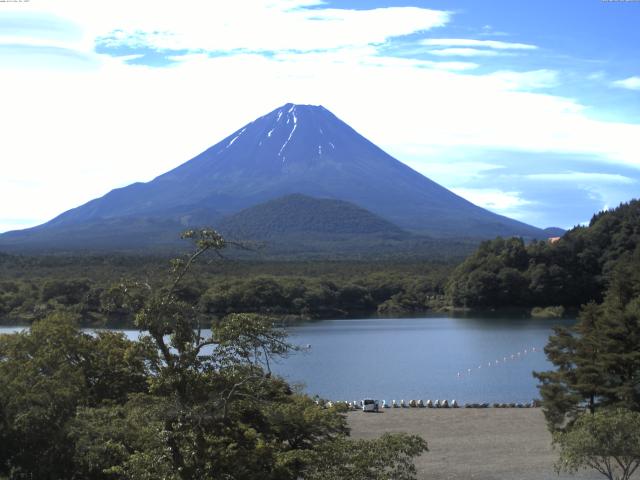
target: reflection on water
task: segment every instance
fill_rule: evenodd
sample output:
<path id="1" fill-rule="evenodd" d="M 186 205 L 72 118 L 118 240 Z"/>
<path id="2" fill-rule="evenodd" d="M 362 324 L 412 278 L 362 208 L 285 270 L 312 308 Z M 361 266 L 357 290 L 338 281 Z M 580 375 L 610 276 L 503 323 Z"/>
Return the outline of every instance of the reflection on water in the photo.
<path id="1" fill-rule="evenodd" d="M 554 325 L 571 325 L 575 320 L 553 320 L 500 317 L 469 317 L 463 318 L 429 317 L 393 319 L 389 318 L 334 320 L 312 322 L 289 328 L 291 342 L 312 348 L 278 361 L 273 367 L 275 371 L 294 383 L 304 383 L 308 393 L 335 400 L 355 400 L 367 396 L 379 399 L 456 399 L 460 402 L 526 402 L 538 396 L 535 379 L 531 375 L 532 370 L 545 370 L 551 368 L 542 351 Z M 20 330 L 21 328 L 0 327 L 0 333 Z M 126 330 L 126 334 L 131 338 L 137 338 L 138 331 Z"/>

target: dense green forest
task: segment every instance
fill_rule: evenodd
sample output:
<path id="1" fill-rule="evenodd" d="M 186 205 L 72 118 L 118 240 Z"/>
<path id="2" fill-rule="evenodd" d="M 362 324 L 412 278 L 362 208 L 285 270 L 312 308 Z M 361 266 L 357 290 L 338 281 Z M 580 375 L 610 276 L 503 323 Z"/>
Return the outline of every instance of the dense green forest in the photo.
<path id="1" fill-rule="evenodd" d="M 628 262 L 637 250 L 640 242 L 640 201 L 634 200 L 615 209 L 595 214 L 588 227 L 577 227 L 569 231 L 556 242 L 533 242 L 527 245 L 519 238 L 501 239 L 483 242 L 477 250 L 454 270 L 446 288 L 447 298 L 455 306 L 496 308 L 510 306 L 554 306 L 577 307 L 590 301 L 602 301 L 613 272 L 618 265 Z"/>
<path id="2" fill-rule="evenodd" d="M 177 293 L 184 299 L 196 304 L 202 313 L 220 316 L 233 312 L 260 313 L 307 318 L 422 312 L 444 305 L 444 286 L 454 265 L 446 262 L 361 262 L 349 261 L 264 262 L 243 260 L 215 259 L 194 267 L 194 274 Z M 133 324 L 133 315 L 140 302 L 135 296 L 125 296 L 122 289 L 140 282 L 154 286 L 161 278 L 166 259 L 161 257 L 135 256 L 19 256 L 1 255 L 0 260 L 0 324 L 28 324 L 54 311 L 62 309 L 79 316 L 82 326 L 129 326 Z"/>

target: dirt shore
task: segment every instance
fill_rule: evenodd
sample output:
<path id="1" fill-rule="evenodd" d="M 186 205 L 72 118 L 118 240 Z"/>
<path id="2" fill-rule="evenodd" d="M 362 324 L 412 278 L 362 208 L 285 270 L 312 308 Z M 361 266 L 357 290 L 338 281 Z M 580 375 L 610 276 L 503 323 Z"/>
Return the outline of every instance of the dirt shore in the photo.
<path id="1" fill-rule="evenodd" d="M 468 479 L 481 480 L 566 480 L 580 479 L 589 480 L 603 478 L 600 474 L 585 471 L 572 476 L 568 475 L 558 476 L 552 468 L 557 456 L 551 446 L 551 438 L 546 427 L 541 409 L 444 409 L 406 408 L 402 409 L 385 409 L 380 413 L 349 412 L 348 419 L 354 438 L 374 438 L 386 432 L 407 432 L 421 435 L 428 443 L 429 451 L 416 460 L 419 479 L 440 480 Z"/>

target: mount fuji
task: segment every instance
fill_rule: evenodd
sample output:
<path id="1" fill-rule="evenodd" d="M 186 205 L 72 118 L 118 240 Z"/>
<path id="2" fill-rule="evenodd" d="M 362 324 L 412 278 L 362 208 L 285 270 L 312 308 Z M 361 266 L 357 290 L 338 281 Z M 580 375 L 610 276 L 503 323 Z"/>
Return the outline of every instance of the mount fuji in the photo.
<path id="1" fill-rule="evenodd" d="M 48 222 L 34 228 L 6 233 L 0 236 L 0 250 L 27 249 L 67 250 L 80 249 L 138 249 L 171 244 L 179 231 L 191 226 L 225 224 L 225 219 L 241 211 L 282 197 L 328 199 L 347 202 L 403 231 L 435 238 L 485 238 L 514 235 L 541 239 L 549 236 L 540 229 L 494 213 L 473 204 L 422 175 L 386 153 L 322 106 L 286 104 L 246 125 L 189 161 L 147 183 L 137 183 L 118 189 L 62 214 Z"/>

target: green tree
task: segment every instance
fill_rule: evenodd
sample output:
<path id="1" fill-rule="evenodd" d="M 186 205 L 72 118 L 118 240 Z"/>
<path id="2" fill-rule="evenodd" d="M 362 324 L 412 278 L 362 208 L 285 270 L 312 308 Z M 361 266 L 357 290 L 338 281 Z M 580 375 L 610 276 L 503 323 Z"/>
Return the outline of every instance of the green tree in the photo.
<path id="1" fill-rule="evenodd" d="M 150 355 L 141 344 L 127 340 L 123 335 L 112 332 L 104 332 L 94 336 L 80 331 L 77 326 L 77 319 L 66 313 L 55 313 L 42 320 L 35 322 L 30 329 L 16 334 L 0 336 L 0 444 L 0 473 L 15 478 L 28 474 L 36 478 L 49 479 L 74 478 L 74 445 L 69 435 L 69 428 L 79 407 L 94 407 L 107 402 L 123 402 L 130 393 L 147 391 L 147 364 Z"/>
<path id="2" fill-rule="evenodd" d="M 86 478 L 119 478 L 216 479 L 220 478 L 249 479 L 298 479 L 324 468 L 329 468 L 326 456 L 346 441 L 346 420 L 338 407 L 324 409 L 307 397 L 293 392 L 285 382 L 270 373 L 271 357 L 285 355 L 294 348 L 286 342 L 285 332 L 274 327 L 269 318 L 251 314 L 231 314 L 212 323 L 194 304 L 177 295 L 181 283 L 197 259 L 209 251 L 218 252 L 228 245 L 214 230 L 188 231 L 184 236 L 195 241 L 196 250 L 185 259 L 172 261 L 172 278 L 166 286 L 156 289 L 140 286 L 149 293 L 136 316 L 137 325 L 146 333 L 140 341 L 159 353 L 150 360 L 149 393 L 131 395 L 126 403 L 81 410 L 73 427 L 77 463 Z M 411 478 L 411 459 L 422 452 L 420 438 L 408 437 L 408 446 L 398 436 L 388 436 L 382 442 L 387 446 L 383 463 L 374 463 L 370 471 L 380 469 L 401 472 L 404 478 Z M 375 445 L 367 442 L 353 442 L 349 447 L 361 457 Z M 342 460 L 349 465 L 354 456 Z M 204 332 L 210 325 L 211 333 Z"/>
<path id="3" fill-rule="evenodd" d="M 539 387 L 547 420 L 552 430 L 560 429 L 577 417 L 586 408 L 592 413 L 601 407 L 624 407 L 634 411 L 640 411 L 640 390 L 638 380 L 640 376 L 640 299 L 640 280 L 637 274 L 630 274 L 629 269 L 636 271 L 640 265 L 640 257 L 637 253 L 614 269 L 605 301 L 600 305 L 591 303 L 584 306 L 575 327 L 568 329 L 558 328 L 545 348 L 547 356 L 557 369 L 553 371 L 534 373 L 541 383 Z"/>
<path id="4" fill-rule="evenodd" d="M 307 396 L 293 391 L 283 379 L 271 374 L 271 359 L 295 351 L 270 318 L 250 313 L 231 313 L 221 318 L 207 315 L 203 307 L 204 283 L 187 277 L 200 257 L 208 253 L 218 254 L 228 243 L 213 230 L 188 231 L 184 236 L 197 245 L 193 253 L 172 262 L 168 281 L 128 282 L 100 293 L 104 311 L 117 317 L 134 314 L 142 336 L 134 342 L 115 332 L 85 333 L 78 328 L 78 316 L 70 313 L 76 306 L 54 300 L 66 294 L 67 284 L 51 284 L 47 295 L 51 308 L 62 310 L 34 322 L 30 330 L 0 337 L 0 477 L 18 478 L 111 480 L 138 479 L 279 479 L 329 478 L 337 472 L 348 472 L 347 478 L 365 478 L 415 478 L 412 459 L 427 449 L 422 438 L 391 434 L 372 442 L 349 440 L 345 414 L 341 407 L 323 408 Z M 368 291 L 350 288 L 342 301 L 357 302 Z M 340 289 L 321 282 L 322 291 L 337 303 Z M 257 282 L 261 292 L 286 290 L 271 282 Z M 287 289 L 302 295 L 305 289 Z M 346 446 L 349 455 L 340 454 Z"/>
<path id="5" fill-rule="evenodd" d="M 553 438 L 560 451 L 560 457 L 555 467 L 558 473 L 565 471 L 571 473 L 575 473 L 583 469 L 594 469 L 610 480 L 627 480 L 631 478 L 640 466 L 640 413 L 622 409 L 609 410 L 603 409 L 593 414 L 587 413 L 581 415 L 567 431 L 557 433 Z"/>
<path id="6" fill-rule="evenodd" d="M 602 382 L 605 371 L 599 357 L 600 350 L 598 345 L 600 337 L 599 325 L 602 307 L 592 303 L 585 306 L 581 312 L 577 325 L 572 328 L 556 327 L 545 348 L 546 355 L 557 370 L 542 372 L 534 372 L 534 376 L 541 382 L 539 388 L 543 401 L 543 408 L 548 424 L 552 430 L 562 427 L 567 420 L 572 420 L 586 408 L 593 413 L 597 404 L 606 401 L 602 396 Z"/>
<path id="7" fill-rule="evenodd" d="M 427 443 L 419 436 L 404 434 L 385 434 L 379 438 L 369 441 L 362 440 L 352 441 L 343 437 L 335 441 L 322 445 L 320 449 L 312 454 L 313 460 L 305 469 L 303 478 L 307 480 L 411 480 L 415 478 L 416 470 L 412 459 L 428 450 Z"/>

